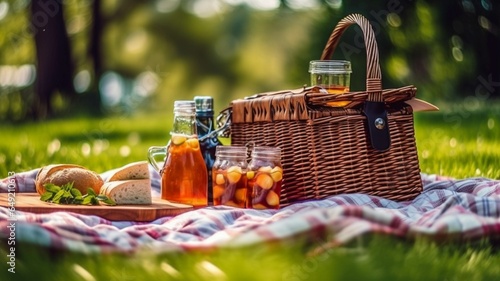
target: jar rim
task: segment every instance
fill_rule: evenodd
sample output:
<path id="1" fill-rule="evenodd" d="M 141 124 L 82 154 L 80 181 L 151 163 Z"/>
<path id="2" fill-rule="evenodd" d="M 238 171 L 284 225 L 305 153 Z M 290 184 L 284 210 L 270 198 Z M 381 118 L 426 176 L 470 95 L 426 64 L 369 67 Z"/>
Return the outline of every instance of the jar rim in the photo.
<path id="1" fill-rule="evenodd" d="M 217 146 L 216 147 L 216 155 L 220 155 L 233 156 L 246 156 L 247 154 L 247 147 L 241 146 L 231 146 L 223 145 L 219 145 Z"/>
<path id="2" fill-rule="evenodd" d="M 346 60 L 312 60 L 309 64 L 309 71 L 311 74 L 324 73 L 349 74 L 352 73 L 351 64 L 351 62 Z"/>
<path id="3" fill-rule="evenodd" d="M 196 110 L 195 106 L 195 102 L 190 100 L 178 100 L 174 101 L 174 113 L 176 113 L 191 114 L 189 115 L 195 114 L 195 110 Z"/>
<path id="4" fill-rule="evenodd" d="M 268 146 L 254 146 L 252 150 L 252 157 L 281 157 L 281 149 L 280 147 Z"/>

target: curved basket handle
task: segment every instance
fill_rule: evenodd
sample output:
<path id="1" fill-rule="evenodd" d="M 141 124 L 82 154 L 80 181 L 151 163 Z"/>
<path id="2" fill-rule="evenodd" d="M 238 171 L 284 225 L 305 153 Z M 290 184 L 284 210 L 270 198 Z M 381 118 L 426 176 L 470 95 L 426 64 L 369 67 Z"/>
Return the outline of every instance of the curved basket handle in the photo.
<path id="1" fill-rule="evenodd" d="M 379 54 L 376 40 L 371 24 L 366 18 L 359 14 L 353 14 L 344 18 L 337 24 L 329 38 L 321 56 L 321 60 L 325 60 L 330 58 L 339 42 L 341 36 L 348 27 L 354 24 L 358 24 L 363 32 L 367 55 L 366 90 L 368 94 L 367 100 L 372 101 L 383 101 L 381 79 L 381 73 L 379 61 Z"/>

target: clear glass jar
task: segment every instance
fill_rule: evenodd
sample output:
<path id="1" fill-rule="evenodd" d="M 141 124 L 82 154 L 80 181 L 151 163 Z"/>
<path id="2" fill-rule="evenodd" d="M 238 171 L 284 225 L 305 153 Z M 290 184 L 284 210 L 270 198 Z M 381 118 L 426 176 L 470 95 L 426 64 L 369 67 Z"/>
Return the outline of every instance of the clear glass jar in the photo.
<path id="1" fill-rule="evenodd" d="M 253 148 L 251 161 L 248 166 L 247 178 L 248 182 L 248 187 L 251 192 L 249 203 L 246 207 L 257 209 L 279 209 L 281 190 L 283 178 L 283 170 L 281 162 L 281 149 L 278 147 L 269 147 L 257 146 Z"/>
<path id="2" fill-rule="evenodd" d="M 174 106 L 174 121 L 169 144 L 166 146 L 158 146 L 150 147 L 148 153 L 148 158 L 153 167 L 161 174 L 161 199 L 187 204 L 197 207 L 207 206 L 208 202 L 207 192 L 208 180 L 208 175 L 203 157 L 201 153 L 197 132 L 195 114 L 195 105 L 194 101 L 175 101 Z M 166 156 L 164 161 L 163 168 L 160 168 L 155 159 L 157 155 Z"/>
<path id="3" fill-rule="evenodd" d="M 216 146 L 216 159 L 212 168 L 213 203 L 215 205 L 226 205 L 235 207 L 246 208 L 248 200 L 247 180 L 246 176 L 247 168 L 247 148 L 238 146 Z"/>
<path id="4" fill-rule="evenodd" d="M 351 64 L 349 61 L 341 60 L 312 60 L 309 65 L 309 69 L 311 81 L 311 86 L 319 86 L 326 90 L 328 93 L 337 95 L 346 93 L 350 91 L 350 76 L 352 72 L 351 68 Z M 327 105 L 338 107 L 346 106 L 350 101 L 340 101 L 338 102 L 331 102 Z"/>

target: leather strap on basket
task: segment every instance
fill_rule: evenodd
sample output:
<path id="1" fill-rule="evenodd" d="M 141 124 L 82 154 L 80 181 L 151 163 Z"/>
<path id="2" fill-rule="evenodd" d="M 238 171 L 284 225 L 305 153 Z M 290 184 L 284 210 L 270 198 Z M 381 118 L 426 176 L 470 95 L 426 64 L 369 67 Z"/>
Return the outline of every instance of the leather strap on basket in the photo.
<path id="1" fill-rule="evenodd" d="M 390 136 L 386 110 L 382 94 L 381 73 L 379 58 L 379 54 L 377 45 L 372 27 L 370 23 L 366 18 L 359 14 L 352 14 L 342 19 L 337 25 L 330 36 L 321 56 L 321 60 L 329 59 L 332 55 L 339 42 L 341 36 L 349 26 L 356 24 L 360 27 L 363 33 L 367 56 L 366 85 L 367 98 L 364 105 L 364 114 L 366 115 L 368 124 L 368 132 L 370 136 L 372 147 L 377 150 L 382 151 L 389 149 L 390 145 Z"/>

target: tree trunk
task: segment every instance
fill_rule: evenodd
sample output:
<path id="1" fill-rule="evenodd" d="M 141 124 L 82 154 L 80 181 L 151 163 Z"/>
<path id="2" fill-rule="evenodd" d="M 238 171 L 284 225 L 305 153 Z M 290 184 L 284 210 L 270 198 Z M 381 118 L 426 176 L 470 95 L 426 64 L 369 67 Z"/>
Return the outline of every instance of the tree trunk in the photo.
<path id="1" fill-rule="evenodd" d="M 31 2 L 31 26 L 35 42 L 37 61 L 37 76 L 35 86 L 35 102 L 33 105 L 33 111 L 36 118 L 41 119 L 45 118 L 53 114 L 53 110 L 51 104 L 51 100 L 54 92 L 58 90 L 65 96 L 72 97 L 74 93 L 72 80 L 73 74 L 73 66 L 71 58 L 70 46 L 63 15 L 63 8 L 59 1 L 51 0 L 37 0 Z"/>
<path id="2" fill-rule="evenodd" d="M 89 52 L 92 59 L 96 84 L 98 84 L 98 82 L 102 73 L 102 67 L 101 42 L 102 19 L 100 9 L 101 11 L 101 0 L 94 0 L 92 7 L 92 20 L 93 18 L 92 26 L 90 43 Z"/>

